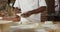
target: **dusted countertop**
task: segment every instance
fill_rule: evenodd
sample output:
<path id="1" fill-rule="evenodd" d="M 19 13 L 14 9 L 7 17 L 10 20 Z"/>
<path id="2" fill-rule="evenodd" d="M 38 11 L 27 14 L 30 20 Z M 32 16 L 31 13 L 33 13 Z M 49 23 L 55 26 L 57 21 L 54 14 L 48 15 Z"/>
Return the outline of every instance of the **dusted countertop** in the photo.
<path id="1" fill-rule="evenodd" d="M 7 24 L 12 22 L 12 21 L 0 20 L 0 24 Z"/>

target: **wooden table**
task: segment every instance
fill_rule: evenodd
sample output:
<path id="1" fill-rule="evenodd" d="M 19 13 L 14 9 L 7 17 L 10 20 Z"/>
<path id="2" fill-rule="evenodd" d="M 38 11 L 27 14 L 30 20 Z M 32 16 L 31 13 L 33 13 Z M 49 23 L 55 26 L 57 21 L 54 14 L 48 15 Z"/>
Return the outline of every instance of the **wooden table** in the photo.
<path id="1" fill-rule="evenodd" d="M 8 32 L 11 24 L 13 22 L 11 21 L 6 21 L 0 20 L 0 32 Z"/>

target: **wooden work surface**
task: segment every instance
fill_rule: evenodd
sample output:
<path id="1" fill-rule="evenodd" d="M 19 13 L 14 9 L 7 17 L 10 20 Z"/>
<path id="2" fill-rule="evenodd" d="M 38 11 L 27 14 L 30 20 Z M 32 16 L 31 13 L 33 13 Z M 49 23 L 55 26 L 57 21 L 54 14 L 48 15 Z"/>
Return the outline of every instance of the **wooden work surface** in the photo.
<path id="1" fill-rule="evenodd" d="M 13 22 L 11 21 L 5 21 L 1 20 L 0 23 L 0 32 L 8 32 L 11 24 Z"/>
<path id="2" fill-rule="evenodd" d="M 19 28 L 16 28 L 16 30 L 12 32 L 35 32 L 35 30 L 37 30 L 37 29 L 19 29 Z M 58 29 L 44 28 L 47 32 L 60 32 L 60 28 L 57 28 Z M 55 22 L 55 24 L 60 25 L 60 22 Z M 44 22 L 42 22 L 41 24 L 44 24 Z M 38 30 L 41 30 L 38 28 Z M 36 26 L 36 25 L 35 26 Z M 40 31 L 39 32 L 40 32 Z"/>

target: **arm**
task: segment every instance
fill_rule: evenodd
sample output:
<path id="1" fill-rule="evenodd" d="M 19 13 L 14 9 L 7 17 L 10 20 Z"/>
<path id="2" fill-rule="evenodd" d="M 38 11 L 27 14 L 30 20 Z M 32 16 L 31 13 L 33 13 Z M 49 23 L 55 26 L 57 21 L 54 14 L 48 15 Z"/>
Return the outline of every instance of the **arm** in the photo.
<path id="1" fill-rule="evenodd" d="M 46 11 L 46 6 L 43 6 L 41 7 L 31 11 L 29 11 L 31 14 L 35 14 Z"/>
<path id="2" fill-rule="evenodd" d="M 28 17 L 32 15 L 33 14 L 35 14 L 46 11 L 46 6 L 43 6 L 41 7 L 31 11 L 26 12 L 28 13 L 24 13 L 20 16 L 27 17 Z"/>

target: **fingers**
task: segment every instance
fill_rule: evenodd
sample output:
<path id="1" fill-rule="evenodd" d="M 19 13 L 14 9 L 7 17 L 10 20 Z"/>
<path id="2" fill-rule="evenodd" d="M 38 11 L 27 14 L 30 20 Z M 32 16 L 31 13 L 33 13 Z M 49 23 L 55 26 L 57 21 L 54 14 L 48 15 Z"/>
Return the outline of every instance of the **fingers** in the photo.
<path id="1" fill-rule="evenodd" d="M 29 13 L 24 13 L 20 16 L 27 18 L 25 17 L 28 17 L 31 15 Z"/>
<path id="2" fill-rule="evenodd" d="M 22 14 L 21 16 L 25 18 L 28 17 L 30 17 L 26 14 Z"/>

